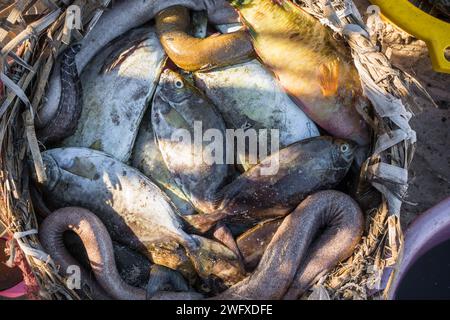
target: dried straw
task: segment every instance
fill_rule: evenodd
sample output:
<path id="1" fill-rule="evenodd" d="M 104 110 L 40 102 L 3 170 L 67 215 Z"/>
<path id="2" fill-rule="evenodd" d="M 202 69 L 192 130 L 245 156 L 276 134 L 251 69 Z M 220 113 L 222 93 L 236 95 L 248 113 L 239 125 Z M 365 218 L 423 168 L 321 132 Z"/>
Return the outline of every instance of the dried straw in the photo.
<path id="1" fill-rule="evenodd" d="M 335 299 L 361 299 L 386 297 L 389 285 L 383 282 L 398 261 L 399 251 L 403 242 L 403 235 L 400 224 L 400 210 L 408 189 L 408 170 L 415 151 L 416 135 L 408 123 L 413 116 L 412 110 L 420 110 L 414 99 L 417 95 L 424 96 L 434 103 L 423 87 L 410 75 L 394 67 L 383 52 L 379 42 L 384 22 L 380 18 L 379 8 L 373 6 L 368 9 L 368 21 L 366 25 L 352 0 L 303 0 L 296 3 L 331 29 L 348 43 L 357 69 L 359 73 L 364 93 L 372 104 L 371 110 L 358 110 L 374 130 L 375 136 L 372 153 L 362 169 L 361 178 L 382 194 L 381 203 L 377 209 L 367 213 L 367 222 L 368 228 L 361 242 L 351 258 L 327 275 L 325 281 L 315 287 L 328 291 L 329 296 Z"/>
<path id="2" fill-rule="evenodd" d="M 29 169 L 28 162 L 32 163 L 38 179 L 45 180 L 45 174 L 34 127 L 34 119 L 37 108 L 42 99 L 55 57 L 67 45 L 62 42 L 64 34 L 65 39 L 72 38 L 64 28 L 65 13 L 66 5 L 61 1 L 10 1 L 1 3 L 0 16 L 7 21 L 0 30 L 1 53 L 0 58 L 1 92 L 4 93 L 0 100 L 0 218 L 9 233 L 14 235 L 15 250 L 20 250 L 29 265 L 40 288 L 39 297 L 46 299 L 79 299 L 79 296 L 65 285 L 65 280 L 58 275 L 58 270 L 48 255 L 43 251 L 37 236 L 38 226 L 30 196 L 29 185 Z M 98 19 L 105 1 L 81 1 L 73 2 L 83 7 L 83 25 L 90 27 L 94 19 Z"/>

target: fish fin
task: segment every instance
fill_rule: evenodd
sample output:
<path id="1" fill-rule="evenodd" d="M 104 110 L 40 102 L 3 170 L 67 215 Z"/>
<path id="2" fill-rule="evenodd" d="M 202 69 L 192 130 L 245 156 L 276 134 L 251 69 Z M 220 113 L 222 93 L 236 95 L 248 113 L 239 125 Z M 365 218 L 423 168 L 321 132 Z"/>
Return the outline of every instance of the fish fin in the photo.
<path id="1" fill-rule="evenodd" d="M 225 195 L 223 191 L 221 190 L 217 192 L 213 195 L 209 197 L 211 198 L 209 199 L 211 203 L 213 208 L 215 209 L 219 208 L 219 207 L 224 199 Z"/>
<path id="2" fill-rule="evenodd" d="M 206 233 L 209 230 L 220 220 L 224 217 L 223 214 L 219 213 L 213 213 L 209 214 L 198 214 L 186 216 L 182 217 L 187 221 L 190 226 L 190 227 L 194 228 L 196 232 L 202 233 Z"/>
<path id="3" fill-rule="evenodd" d="M 171 290 L 176 291 L 188 291 L 189 287 L 183 277 L 177 271 L 173 270 L 161 265 L 153 264 L 150 270 L 150 274 L 149 281 L 147 285 L 147 300 L 154 296 L 157 292 L 162 291 L 167 291 Z"/>
<path id="4" fill-rule="evenodd" d="M 329 97 L 334 95 L 337 93 L 339 82 L 339 68 L 338 59 L 330 62 L 319 65 L 319 69 L 318 76 L 322 93 L 324 97 Z"/>
<path id="5" fill-rule="evenodd" d="M 238 259 L 241 266 L 243 269 L 243 258 L 236 241 L 233 236 L 231 230 L 222 222 L 218 222 L 215 227 L 214 231 L 213 232 L 213 238 L 220 242 L 234 253 Z"/>

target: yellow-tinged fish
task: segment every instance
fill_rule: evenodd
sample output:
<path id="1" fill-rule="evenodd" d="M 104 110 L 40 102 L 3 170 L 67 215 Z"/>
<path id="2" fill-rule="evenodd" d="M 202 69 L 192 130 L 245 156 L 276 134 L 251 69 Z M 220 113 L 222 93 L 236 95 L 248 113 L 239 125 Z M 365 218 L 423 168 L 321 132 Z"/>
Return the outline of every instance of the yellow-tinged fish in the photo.
<path id="1" fill-rule="evenodd" d="M 353 63 L 349 49 L 334 38 L 332 32 L 315 19 L 293 3 L 286 1 L 275 3 L 271 0 L 236 0 L 231 2 L 239 12 L 244 23 L 251 33 L 255 49 L 262 61 L 275 73 L 283 87 L 302 108 L 305 113 L 321 127 L 336 137 L 353 140 L 360 145 L 367 145 L 369 141 L 369 135 L 367 125 L 356 110 L 357 105 L 363 107 L 369 103 L 363 96 L 359 76 Z"/>

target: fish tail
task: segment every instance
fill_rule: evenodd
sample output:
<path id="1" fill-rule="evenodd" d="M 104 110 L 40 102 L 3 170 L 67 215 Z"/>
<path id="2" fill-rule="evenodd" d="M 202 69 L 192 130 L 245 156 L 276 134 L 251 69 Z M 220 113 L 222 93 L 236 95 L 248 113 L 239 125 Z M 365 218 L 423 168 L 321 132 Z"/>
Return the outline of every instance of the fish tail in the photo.
<path id="1" fill-rule="evenodd" d="M 149 281 L 147 285 L 147 299 L 153 297 L 158 291 L 163 290 L 165 285 L 170 285 L 174 291 L 189 291 L 189 288 L 186 282 L 180 273 L 164 266 L 155 264 L 151 266 L 150 273 Z"/>
<path id="2" fill-rule="evenodd" d="M 175 234 L 174 235 L 174 240 L 180 244 L 186 249 L 189 251 L 193 251 L 197 250 L 199 246 L 196 240 L 190 235 L 181 230 L 179 230 L 179 233 Z"/>
<path id="3" fill-rule="evenodd" d="M 200 233 L 204 233 L 211 229 L 216 223 L 224 217 L 223 213 L 218 212 L 217 213 L 205 214 L 198 214 L 194 215 L 186 216 L 184 218 L 190 225 L 194 230 Z"/>

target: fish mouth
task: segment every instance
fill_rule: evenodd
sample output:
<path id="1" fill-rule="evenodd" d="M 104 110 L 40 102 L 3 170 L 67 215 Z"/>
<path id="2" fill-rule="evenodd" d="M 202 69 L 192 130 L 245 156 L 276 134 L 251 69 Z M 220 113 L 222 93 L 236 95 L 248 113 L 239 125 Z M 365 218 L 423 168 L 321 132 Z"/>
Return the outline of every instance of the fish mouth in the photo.
<path id="1" fill-rule="evenodd" d="M 169 81 L 171 78 L 171 74 L 174 72 L 168 68 L 167 68 L 165 69 L 161 72 L 160 79 L 160 83 L 161 81 L 165 82 Z"/>

